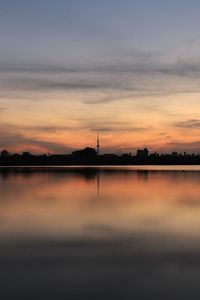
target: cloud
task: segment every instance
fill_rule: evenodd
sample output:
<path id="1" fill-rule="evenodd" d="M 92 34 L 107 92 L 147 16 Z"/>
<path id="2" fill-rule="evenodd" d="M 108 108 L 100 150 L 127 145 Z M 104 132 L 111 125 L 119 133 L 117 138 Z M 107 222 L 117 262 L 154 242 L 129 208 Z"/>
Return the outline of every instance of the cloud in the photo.
<path id="1" fill-rule="evenodd" d="M 179 128 L 190 129 L 200 129 L 200 120 L 196 119 L 190 119 L 188 120 L 176 122 L 172 125 Z"/>
<path id="2" fill-rule="evenodd" d="M 118 101 L 124 97 L 135 99 L 139 97 L 170 95 L 180 93 L 200 93 L 200 62 L 185 61 L 178 58 L 176 62 L 166 63 L 164 58 L 158 57 L 157 61 L 152 54 L 144 53 L 139 55 L 137 52 L 123 60 L 115 61 L 111 61 L 107 63 L 97 64 L 89 64 L 85 66 L 69 66 L 69 67 L 57 65 L 18 65 L 6 64 L 0 65 L 1 93 L 4 92 L 10 93 L 15 92 L 16 94 L 20 92 L 28 94 L 30 92 L 60 92 L 58 91 L 83 93 L 94 92 L 97 94 L 93 98 L 85 99 L 81 101 L 86 104 L 105 104 L 111 102 Z M 103 94 L 101 96 L 97 95 L 99 91 Z"/>
<path id="3" fill-rule="evenodd" d="M 67 153 L 72 152 L 73 148 L 69 147 L 63 143 L 59 143 L 46 140 L 43 140 L 39 138 L 35 138 L 27 137 L 26 134 L 21 133 L 19 127 L 10 125 L 6 128 L 2 128 L 3 126 L 0 127 L 1 145 L 2 148 L 14 149 L 19 147 L 23 149 L 28 151 L 33 148 L 36 149 L 41 152 L 45 152 L 62 153 Z M 27 134 L 29 131 L 29 136 L 31 131 L 27 130 Z"/>
<path id="4" fill-rule="evenodd" d="M 0 73 L 15 74 L 20 74 L 18 73 L 25 74 L 51 74 L 66 73 L 64 74 L 71 73 L 77 73 L 84 72 L 87 70 L 84 68 L 77 67 L 72 67 L 72 68 L 59 65 L 41 64 L 25 64 L 5 63 L 1 63 L 0 66 Z"/>
<path id="5" fill-rule="evenodd" d="M 27 130 L 31 132 L 40 132 L 44 133 L 43 132 L 47 133 L 51 132 L 49 133 L 56 132 L 66 131 L 70 130 L 68 131 L 76 130 L 76 128 L 72 126 L 68 126 L 62 125 L 64 126 L 54 125 L 37 125 L 33 126 L 25 126 L 20 128 L 24 128 L 22 129 Z"/>
<path id="6" fill-rule="evenodd" d="M 69 79 L 61 78 L 58 80 L 50 78 L 43 78 L 37 77 L 39 78 L 26 78 L 10 79 L 8 83 L 8 88 L 12 87 L 18 90 L 33 91 L 58 91 L 65 90 L 63 91 L 76 90 L 92 90 L 106 88 L 104 89 L 109 89 L 110 87 L 109 83 L 101 82 L 93 82 L 89 80 L 84 79 L 77 79 L 73 83 L 73 79 Z"/>
<path id="7" fill-rule="evenodd" d="M 177 151 L 181 152 L 186 151 L 190 153 L 199 153 L 200 151 L 200 141 L 186 142 L 181 142 L 176 141 L 168 143 L 164 146 L 165 150 L 172 151 Z"/>
<path id="8" fill-rule="evenodd" d="M 17 127 L 19 131 L 23 130 L 24 131 L 35 133 L 53 133 L 57 132 L 70 131 L 70 132 L 75 131 L 92 131 L 98 132 L 96 131 L 103 132 L 133 132 L 144 131 L 152 129 L 152 127 L 148 126 L 131 126 L 130 123 L 126 122 L 120 122 L 101 120 L 103 121 L 87 120 L 86 120 L 82 119 L 84 120 L 79 120 L 76 125 L 72 126 L 62 125 L 57 125 L 53 124 L 47 125 L 22 126 Z M 9 128 L 10 126 L 9 124 L 7 124 L 7 128 Z M 4 123 L 4 129 L 6 125 Z M 15 126 L 11 125 L 11 127 Z M 101 125 L 104 124 L 103 126 Z M 16 130 L 16 125 L 15 128 Z"/>
<path id="9" fill-rule="evenodd" d="M 144 127 L 125 125 L 127 126 L 121 126 L 121 124 L 120 123 L 115 126 L 109 126 L 109 124 L 107 124 L 104 126 L 99 126 L 95 125 L 91 127 L 92 129 L 92 131 L 105 132 L 137 132 L 146 131 L 152 129 L 151 127 L 145 126 Z"/>

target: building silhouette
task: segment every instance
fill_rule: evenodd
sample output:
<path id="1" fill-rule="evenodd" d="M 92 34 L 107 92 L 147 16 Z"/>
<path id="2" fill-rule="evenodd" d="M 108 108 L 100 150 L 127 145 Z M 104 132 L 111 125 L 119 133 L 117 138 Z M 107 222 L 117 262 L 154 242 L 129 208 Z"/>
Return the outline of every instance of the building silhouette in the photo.
<path id="1" fill-rule="evenodd" d="M 8 157 L 9 156 L 9 152 L 6 150 L 2 150 L 1 152 L 1 156 L 4 157 Z"/>
<path id="2" fill-rule="evenodd" d="M 139 157 L 143 158 L 148 157 L 149 154 L 149 150 L 146 148 L 142 149 L 138 149 L 137 152 L 137 157 Z"/>

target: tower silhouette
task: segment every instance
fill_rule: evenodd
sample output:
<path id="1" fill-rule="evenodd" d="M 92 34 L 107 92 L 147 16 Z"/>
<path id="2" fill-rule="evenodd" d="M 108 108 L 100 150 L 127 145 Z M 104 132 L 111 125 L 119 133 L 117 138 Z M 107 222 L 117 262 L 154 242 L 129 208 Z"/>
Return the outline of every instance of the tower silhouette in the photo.
<path id="1" fill-rule="evenodd" d="M 99 132 L 97 132 L 97 155 L 101 154 L 100 153 L 100 145 L 99 136 Z"/>

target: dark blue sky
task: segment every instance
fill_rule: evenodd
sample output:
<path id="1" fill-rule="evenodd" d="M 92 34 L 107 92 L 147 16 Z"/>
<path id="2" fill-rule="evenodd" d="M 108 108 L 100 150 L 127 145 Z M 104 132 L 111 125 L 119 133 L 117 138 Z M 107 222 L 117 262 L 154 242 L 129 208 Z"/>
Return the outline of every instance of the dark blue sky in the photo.
<path id="1" fill-rule="evenodd" d="M 66 63 L 87 60 L 85 61 L 96 62 L 101 61 L 104 56 L 108 57 L 125 55 L 133 49 L 144 51 L 158 51 L 163 53 L 167 56 L 174 58 L 178 55 L 187 55 L 185 47 L 188 43 L 198 42 L 200 23 L 199 13 L 200 7 L 200 2 L 196 1 L 176 0 L 172 1 L 144 0 L 140 1 L 128 0 L 124 1 L 112 0 L 107 1 L 77 0 L 58 1 L 54 0 L 32 1 L 26 0 L 7 0 L 5 1 L 0 1 L 0 29 L 1 43 L 0 62 L 11 61 L 14 63 L 19 62 L 37 62 L 46 61 Z"/>

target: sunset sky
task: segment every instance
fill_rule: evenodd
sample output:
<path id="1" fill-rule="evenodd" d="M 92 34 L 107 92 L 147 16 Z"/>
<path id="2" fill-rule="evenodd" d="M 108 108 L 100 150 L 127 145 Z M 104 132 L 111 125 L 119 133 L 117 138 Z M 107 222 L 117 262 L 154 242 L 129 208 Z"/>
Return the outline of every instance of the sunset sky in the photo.
<path id="1" fill-rule="evenodd" d="M 73 149 L 96 145 L 96 131 L 100 132 L 102 152 L 135 152 L 137 148 L 147 147 L 152 151 L 168 152 L 174 150 L 200 153 L 200 0 L 123 0 L 0 0 L 0 149 L 7 149 L 12 152 L 30 151 L 36 153 L 70 153 Z"/>

